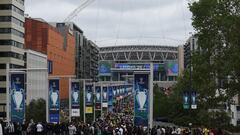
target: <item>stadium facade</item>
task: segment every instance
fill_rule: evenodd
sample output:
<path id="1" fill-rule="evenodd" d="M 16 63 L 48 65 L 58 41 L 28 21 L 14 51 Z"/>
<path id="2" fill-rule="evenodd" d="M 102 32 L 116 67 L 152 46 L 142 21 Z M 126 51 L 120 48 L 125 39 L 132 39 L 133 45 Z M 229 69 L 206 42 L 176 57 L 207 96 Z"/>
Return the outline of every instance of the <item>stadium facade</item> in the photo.
<path id="1" fill-rule="evenodd" d="M 131 81 L 133 74 L 134 70 L 140 68 L 144 68 L 148 69 L 151 63 L 153 63 L 154 67 L 153 79 L 155 83 L 165 88 L 170 87 L 176 82 L 178 77 L 183 69 L 183 47 L 164 46 L 156 45 L 132 45 L 126 46 L 119 46 L 101 47 L 99 54 L 100 61 L 99 62 L 99 80 L 104 82 L 105 81 Z"/>

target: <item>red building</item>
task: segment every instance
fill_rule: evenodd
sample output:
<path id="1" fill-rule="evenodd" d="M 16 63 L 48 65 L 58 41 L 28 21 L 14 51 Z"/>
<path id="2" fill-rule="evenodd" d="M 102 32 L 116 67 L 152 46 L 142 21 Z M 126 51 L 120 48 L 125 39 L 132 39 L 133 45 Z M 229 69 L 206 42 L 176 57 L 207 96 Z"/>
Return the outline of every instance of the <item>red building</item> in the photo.
<path id="1" fill-rule="evenodd" d="M 48 58 L 48 61 L 52 67 L 49 73 L 49 77 L 56 77 L 56 78 L 60 77 L 60 98 L 63 99 L 68 99 L 69 83 L 69 77 L 71 77 L 75 76 L 75 39 L 73 35 L 69 33 L 67 28 L 63 31 L 60 32 L 58 29 L 45 22 L 42 20 L 27 18 L 26 17 L 25 24 L 25 48 L 30 49 L 47 54 Z"/>

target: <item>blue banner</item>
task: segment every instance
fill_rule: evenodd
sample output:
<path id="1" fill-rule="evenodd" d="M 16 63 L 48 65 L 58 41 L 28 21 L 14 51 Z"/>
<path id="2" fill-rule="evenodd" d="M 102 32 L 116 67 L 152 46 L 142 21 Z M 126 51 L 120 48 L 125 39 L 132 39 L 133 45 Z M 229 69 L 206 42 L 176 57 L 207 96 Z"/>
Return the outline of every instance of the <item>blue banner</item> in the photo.
<path id="1" fill-rule="evenodd" d="M 51 79 L 53 80 L 49 80 L 49 122 L 52 123 L 59 123 L 60 119 L 59 111 L 60 109 L 59 88 L 59 80 L 57 79 Z"/>
<path id="2" fill-rule="evenodd" d="M 101 105 L 102 96 L 100 95 L 102 95 L 101 92 L 102 94 L 101 90 L 101 86 L 96 86 L 95 89 L 96 95 L 95 99 L 96 97 L 96 101 L 95 108 L 97 110 L 101 110 L 102 103 Z"/>
<path id="3" fill-rule="evenodd" d="M 85 88 L 85 101 L 86 105 L 92 105 L 93 103 L 93 94 L 92 85 L 86 85 Z"/>
<path id="4" fill-rule="evenodd" d="M 120 86 L 117 86 L 117 96 L 120 96 Z"/>
<path id="5" fill-rule="evenodd" d="M 128 94 L 128 90 L 127 92 L 128 86 L 126 85 L 124 85 L 124 95 L 127 96 Z"/>
<path id="6" fill-rule="evenodd" d="M 190 107 L 190 93 L 187 91 L 186 90 L 183 94 L 183 108 L 185 109 L 189 109 Z"/>
<path id="7" fill-rule="evenodd" d="M 192 91 L 191 94 L 191 109 L 197 109 L 196 94 L 197 96 L 196 91 Z"/>
<path id="8" fill-rule="evenodd" d="M 109 86 L 108 89 L 108 112 L 112 112 L 113 110 L 113 93 L 112 86 Z"/>
<path id="9" fill-rule="evenodd" d="M 71 104 L 72 112 L 71 116 L 79 117 L 80 115 L 80 86 L 79 82 L 71 82 Z"/>
<path id="10" fill-rule="evenodd" d="M 135 74 L 134 77 L 134 89 L 135 93 L 134 106 L 134 122 L 135 126 L 148 126 L 148 122 L 149 104 L 149 75 L 147 74 Z"/>
<path id="11" fill-rule="evenodd" d="M 114 101 L 117 94 L 117 87 L 115 86 L 113 86 L 113 99 Z"/>
<path id="12" fill-rule="evenodd" d="M 108 102 L 108 91 L 107 87 L 103 87 L 102 98 L 102 102 Z"/>
<path id="13" fill-rule="evenodd" d="M 23 123 L 24 118 L 25 114 L 25 100 L 26 96 L 25 91 L 25 74 L 23 73 L 18 73 L 14 74 L 11 74 L 10 81 L 10 87 L 11 105 L 11 112 L 10 110 L 11 120 L 12 122 L 16 122 Z"/>
<path id="14" fill-rule="evenodd" d="M 100 86 L 96 86 L 95 88 L 96 92 L 96 103 L 101 103 L 101 87 Z"/>

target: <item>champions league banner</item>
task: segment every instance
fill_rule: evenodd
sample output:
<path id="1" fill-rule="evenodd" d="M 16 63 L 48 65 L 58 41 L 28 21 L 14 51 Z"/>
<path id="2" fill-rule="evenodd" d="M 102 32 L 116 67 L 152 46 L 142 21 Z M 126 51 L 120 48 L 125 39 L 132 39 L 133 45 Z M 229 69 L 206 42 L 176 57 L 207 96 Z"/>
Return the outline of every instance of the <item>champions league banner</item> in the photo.
<path id="1" fill-rule="evenodd" d="M 85 101 L 86 105 L 92 105 L 93 103 L 93 94 L 92 85 L 86 85 L 85 88 Z"/>
<path id="2" fill-rule="evenodd" d="M 70 116 L 79 117 L 80 115 L 80 86 L 79 82 L 71 82 L 71 101 L 72 115 Z"/>
<path id="3" fill-rule="evenodd" d="M 120 86 L 117 86 L 117 92 L 116 96 L 119 96 L 120 94 Z"/>
<path id="4" fill-rule="evenodd" d="M 53 80 L 49 80 L 49 119 L 50 123 L 59 123 L 60 117 L 59 113 L 60 107 L 59 86 L 59 80 L 57 79 L 51 79 Z"/>
<path id="5" fill-rule="evenodd" d="M 10 114 L 11 116 L 11 121 L 13 122 L 17 122 L 22 123 L 24 121 L 25 111 L 25 96 L 26 98 L 25 91 L 25 74 L 23 73 L 14 73 L 16 74 L 11 74 L 10 80 L 10 84 L 11 108 Z"/>
<path id="6" fill-rule="evenodd" d="M 97 86 L 95 87 L 96 95 L 95 99 L 96 97 L 96 103 L 95 107 L 97 110 L 101 110 L 101 86 Z"/>
<path id="7" fill-rule="evenodd" d="M 107 87 L 103 87 L 102 98 L 102 102 L 108 102 L 108 92 Z"/>
<path id="8" fill-rule="evenodd" d="M 192 91 L 191 94 L 191 109 L 197 109 L 196 96 L 196 94 L 197 96 L 196 91 Z"/>
<path id="9" fill-rule="evenodd" d="M 134 77 L 134 90 L 135 94 L 134 101 L 134 122 L 135 126 L 148 126 L 148 122 L 149 104 L 149 75 L 147 74 L 135 74 Z"/>
<path id="10" fill-rule="evenodd" d="M 117 87 L 115 86 L 113 86 L 113 100 L 115 100 L 117 92 Z"/>
<path id="11" fill-rule="evenodd" d="M 128 95 L 128 91 L 127 90 L 128 86 L 126 85 L 124 85 L 124 96 L 127 96 Z"/>
<path id="12" fill-rule="evenodd" d="M 184 91 L 183 94 L 183 108 L 185 109 L 189 109 L 190 107 L 190 93 L 188 91 Z"/>
<path id="13" fill-rule="evenodd" d="M 113 110 L 113 93 L 112 86 L 109 86 L 108 89 L 108 112 L 112 112 Z"/>

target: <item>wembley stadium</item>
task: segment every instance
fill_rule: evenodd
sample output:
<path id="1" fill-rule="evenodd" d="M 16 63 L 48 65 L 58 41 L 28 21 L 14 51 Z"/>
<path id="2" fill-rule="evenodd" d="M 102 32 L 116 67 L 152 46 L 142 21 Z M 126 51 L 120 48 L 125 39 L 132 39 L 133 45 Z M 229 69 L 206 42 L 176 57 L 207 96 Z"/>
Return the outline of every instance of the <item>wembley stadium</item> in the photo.
<path id="1" fill-rule="evenodd" d="M 100 61 L 99 62 L 99 77 L 100 81 L 125 81 L 130 78 L 133 74 L 134 70 L 141 68 L 149 68 L 150 63 L 153 63 L 153 78 L 154 82 L 163 87 L 169 87 L 173 85 L 176 81 L 179 74 L 181 70 L 183 63 L 181 59 L 183 54 L 182 48 L 180 47 L 167 46 L 153 45 L 125 45 L 123 46 L 119 46 L 101 47 L 99 54 Z"/>

